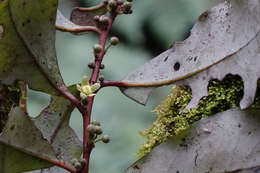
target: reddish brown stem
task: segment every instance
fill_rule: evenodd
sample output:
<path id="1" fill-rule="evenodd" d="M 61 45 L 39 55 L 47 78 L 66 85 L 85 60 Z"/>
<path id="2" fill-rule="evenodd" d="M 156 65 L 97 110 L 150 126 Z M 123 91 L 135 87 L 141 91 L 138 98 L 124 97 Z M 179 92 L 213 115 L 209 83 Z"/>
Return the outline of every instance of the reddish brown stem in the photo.
<path id="1" fill-rule="evenodd" d="M 101 83 L 101 88 L 106 87 L 129 87 L 129 84 L 124 82 L 118 81 L 105 81 Z"/>
<path id="2" fill-rule="evenodd" d="M 83 156 L 86 161 L 86 164 L 84 168 L 81 172 L 82 173 L 88 173 L 89 167 L 89 161 L 91 152 L 94 147 L 94 146 L 93 142 L 88 140 L 88 133 L 87 128 L 90 123 L 91 119 L 92 108 L 93 106 L 94 100 L 94 96 L 90 96 L 92 97 L 89 97 L 87 105 L 85 105 L 85 110 L 87 110 L 88 111 L 84 114 L 83 115 Z M 100 54 L 95 59 L 95 67 L 92 72 L 91 76 L 90 81 L 89 81 L 91 85 L 97 82 L 99 75 L 100 70 L 102 62 L 103 59 L 106 52 L 105 48 L 108 37 L 111 30 L 112 25 L 117 15 L 116 13 L 112 14 L 111 13 L 109 20 L 109 24 L 106 29 L 101 32 L 99 36 L 99 43 L 102 47 L 102 50 Z"/>

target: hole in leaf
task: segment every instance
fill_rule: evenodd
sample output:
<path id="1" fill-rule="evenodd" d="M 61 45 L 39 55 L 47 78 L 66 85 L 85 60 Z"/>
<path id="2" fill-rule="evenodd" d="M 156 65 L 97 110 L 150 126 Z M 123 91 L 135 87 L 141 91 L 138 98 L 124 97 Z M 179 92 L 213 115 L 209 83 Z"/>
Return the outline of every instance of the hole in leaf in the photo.
<path id="1" fill-rule="evenodd" d="M 50 101 L 50 97 L 49 95 L 42 92 L 35 91 L 28 89 L 27 98 L 27 110 L 29 115 L 33 117 L 34 117 L 38 116 L 43 109 L 48 106 Z"/>
<path id="2" fill-rule="evenodd" d="M 180 63 L 178 62 L 177 61 L 174 65 L 174 70 L 177 71 L 180 69 Z"/>

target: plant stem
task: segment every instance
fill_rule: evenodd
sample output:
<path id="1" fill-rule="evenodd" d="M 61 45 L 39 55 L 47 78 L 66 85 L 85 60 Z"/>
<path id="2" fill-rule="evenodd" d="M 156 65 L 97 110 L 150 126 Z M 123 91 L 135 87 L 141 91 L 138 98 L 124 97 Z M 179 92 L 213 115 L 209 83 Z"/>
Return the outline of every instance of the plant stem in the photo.
<path id="1" fill-rule="evenodd" d="M 95 96 L 90 96 L 92 97 L 89 97 L 87 105 L 85 105 L 85 110 L 87 110 L 85 114 L 83 114 L 83 157 L 86 161 L 86 164 L 84 168 L 81 172 L 82 173 L 88 173 L 89 171 L 89 164 L 90 156 L 91 152 L 94 147 L 94 145 L 93 141 L 88 140 L 88 133 L 87 128 L 91 121 L 91 116 L 94 100 Z M 91 85 L 97 82 L 99 75 L 100 70 L 103 58 L 106 53 L 106 49 L 105 48 L 108 37 L 111 30 L 112 25 L 117 15 L 117 13 L 111 13 L 110 17 L 109 18 L 109 23 L 105 31 L 104 29 L 99 35 L 99 43 L 102 47 L 102 51 L 100 53 L 95 59 L 95 67 L 92 71 L 91 77 L 89 82 L 90 84 Z"/>

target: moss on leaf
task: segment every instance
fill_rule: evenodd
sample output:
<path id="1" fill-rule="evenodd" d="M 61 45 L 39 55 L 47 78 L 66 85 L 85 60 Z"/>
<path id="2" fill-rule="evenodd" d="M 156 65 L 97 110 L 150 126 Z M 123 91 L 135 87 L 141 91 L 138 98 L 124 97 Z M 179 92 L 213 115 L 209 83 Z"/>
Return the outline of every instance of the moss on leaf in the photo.
<path id="1" fill-rule="evenodd" d="M 197 107 L 192 109 L 184 110 L 186 106 L 189 102 L 192 96 L 191 91 L 188 87 L 184 87 L 174 86 L 171 91 L 171 92 L 167 97 L 159 106 L 157 106 L 153 112 L 156 112 L 158 116 L 157 120 L 154 122 L 150 128 L 143 132 L 140 132 L 143 137 L 148 140 L 142 145 L 137 154 L 140 158 L 144 156 L 149 152 L 156 146 L 170 138 L 174 136 L 177 136 L 189 128 L 191 124 L 201 119 L 225 110 L 238 106 L 241 99 L 243 95 L 243 83 L 241 78 L 238 76 L 227 75 L 222 81 L 214 80 L 210 81 L 208 88 L 208 96 L 201 99 Z"/>

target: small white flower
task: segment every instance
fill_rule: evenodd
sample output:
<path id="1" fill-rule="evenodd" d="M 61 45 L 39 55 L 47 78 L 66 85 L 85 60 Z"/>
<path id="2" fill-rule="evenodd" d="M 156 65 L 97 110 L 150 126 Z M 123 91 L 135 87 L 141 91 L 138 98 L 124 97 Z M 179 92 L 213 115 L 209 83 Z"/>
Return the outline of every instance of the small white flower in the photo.
<path id="1" fill-rule="evenodd" d="M 95 96 L 94 92 L 95 93 L 100 87 L 100 84 L 98 83 L 92 84 L 94 85 L 89 85 L 89 82 L 87 76 L 84 76 L 82 80 L 82 84 L 81 85 L 77 84 L 77 87 L 76 85 L 78 91 L 80 91 L 80 95 L 81 99 L 85 100 L 86 99 L 90 96 Z"/>

